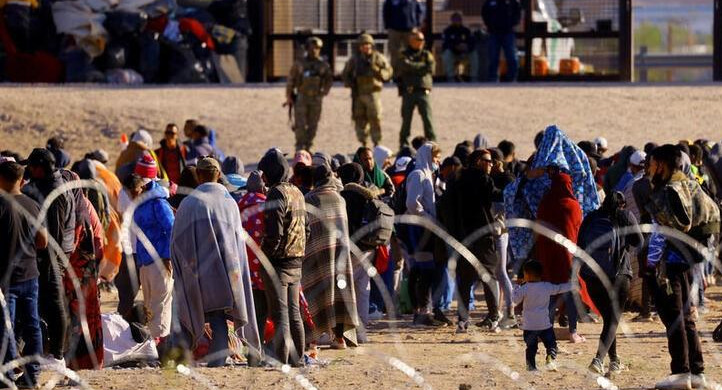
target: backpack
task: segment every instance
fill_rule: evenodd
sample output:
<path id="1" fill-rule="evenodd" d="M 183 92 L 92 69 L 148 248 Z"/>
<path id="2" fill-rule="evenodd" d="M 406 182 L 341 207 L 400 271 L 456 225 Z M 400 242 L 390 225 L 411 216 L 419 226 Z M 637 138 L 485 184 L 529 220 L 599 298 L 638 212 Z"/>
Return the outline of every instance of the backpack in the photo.
<path id="1" fill-rule="evenodd" d="M 580 232 L 578 242 L 584 243 L 583 249 L 591 256 L 610 280 L 614 280 L 620 270 L 621 264 L 626 253 L 622 240 L 618 233 L 615 225 L 609 217 L 598 213 L 590 214 L 592 218 Z M 598 278 L 595 272 L 585 263 L 582 267 L 581 274 L 586 278 Z M 601 237 L 610 237 L 602 241 L 597 241 Z M 594 244 L 594 249 L 589 245 Z"/>
<path id="2" fill-rule="evenodd" d="M 394 226 L 394 211 L 389 206 L 379 199 L 370 199 L 365 203 L 362 215 L 362 226 L 370 224 L 376 224 L 375 228 L 371 230 L 358 241 L 359 248 L 365 251 L 370 250 L 382 245 L 389 245 Z"/>

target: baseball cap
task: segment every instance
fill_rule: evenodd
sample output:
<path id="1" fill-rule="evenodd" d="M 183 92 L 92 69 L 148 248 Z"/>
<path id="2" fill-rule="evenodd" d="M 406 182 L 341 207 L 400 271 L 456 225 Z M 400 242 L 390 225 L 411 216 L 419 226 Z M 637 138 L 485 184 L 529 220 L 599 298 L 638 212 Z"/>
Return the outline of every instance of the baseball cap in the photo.
<path id="1" fill-rule="evenodd" d="M 646 154 L 644 151 L 638 150 L 631 155 L 629 160 L 630 164 L 634 165 L 635 166 L 639 166 L 643 165 L 646 159 Z"/>
<path id="2" fill-rule="evenodd" d="M 55 166 L 55 158 L 51 151 L 44 148 L 35 148 L 30 154 L 27 159 L 20 161 L 20 164 L 25 165 L 38 166 L 42 165 L 46 165 Z"/>
<path id="3" fill-rule="evenodd" d="M 219 172 L 222 172 L 220 164 L 215 158 L 211 157 L 204 157 L 198 160 L 196 165 L 196 169 L 200 170 L 209 171 L 215 170 Z"/>
<path id="4" fill-rule="evenodd" d="M 109 160 L 109 156 L 107 152 L 103 149 L 96 149 L 90 153 L 90 157 L 93 159 L 98 161 L 104 164 L 108 162 Z"/>
<path id="5" fill-rule="evenodd" d="M 0 156 L 0 164 L 7 162 L 16 162 L 15 158 L 14 157 L 4 156 Z"/>

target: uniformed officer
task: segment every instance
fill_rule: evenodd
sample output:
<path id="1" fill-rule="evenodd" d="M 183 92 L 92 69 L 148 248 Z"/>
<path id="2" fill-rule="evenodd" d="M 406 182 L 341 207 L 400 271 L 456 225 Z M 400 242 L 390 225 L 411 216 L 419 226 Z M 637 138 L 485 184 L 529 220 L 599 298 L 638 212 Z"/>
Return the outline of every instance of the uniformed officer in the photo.
<path id="1" fill-rule="evenodd" d="M 356 136 L 363 146 L 367 146 L 370 131 L 371 139 L 374 145 L 378 145 L 382 140 L 381 123 L 381 117 L 382 109 L 380 95 L 384 83 L 391 78 L 393 71 L 387 60 L 383 54 L 375 50 L 373 37 L 368 34 L 361 34 L 357 40 L 358 50 L 346 64 L 343 73 L 343 79 L 346 87 L 351 88 L 352 92 L 352 118 L 355 123 Z"/>
<path id="2" fill-rule="evenodd" d="M 286 91 L 286 104 L 293 106 L 295 111 L 293 128 L 296 138 L 296 150 L 310 150 L 312 146 L 321 114 L 323 97 L 329 93 L 333 80 L 333 76 L 329 64 L 320 57 L 320 51 L 323 45 L 322 41 L 316 37 L 310 37 L 306 42 L 306 54 L 304 58 L 293 65 L 290 71 Z"/>
<path id="3" fill-rule="evenodd" d="M 422 119 L 425 137 L 430 141 L 436 140 L 432 122 L 432 111 L 430 103 L 430 96 L 432 85 L 432 78 L 435 67 L 435 61 L 432 53 L 424 48 L 424 34 L 418 31 L 411 34 L 408 43 L 408 47 L 403 51 L 398 65 L 397 74 L 399 81 L 399 90 L 402 96 L 401 114 L 402 118 L 402 124 L 400 134 L 400 144 L 402 148 L 408 145 L 408 138 L 410 134 L 413 112 L 416 107 Z"/>

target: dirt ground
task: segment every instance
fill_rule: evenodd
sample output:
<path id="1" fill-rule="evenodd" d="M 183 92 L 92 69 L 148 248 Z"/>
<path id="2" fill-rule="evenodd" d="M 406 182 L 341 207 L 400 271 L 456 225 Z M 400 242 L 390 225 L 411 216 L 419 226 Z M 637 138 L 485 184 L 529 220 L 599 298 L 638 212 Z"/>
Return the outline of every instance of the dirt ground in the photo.
<path id="1" fill-rule="evenodd" d="M 287 373 L 272 369 L 239 367 L 209 369 L 198 368 L 185 375 L 173 370 L 149 369 L 106 369 L 99 371 L 81 371 L 80 375 L 92 388 L 109 390 L 202 389 L 301 389 L 303 379 L 308 380 L 306 390 L 313 386 L 319 389 L 377 389 L 381 386 L 387 389 L 462 389 L 461 385 L 471 385 L 465 389 L 598 389 L 602 388 L 645 389 L 653 387 L 655 382 L 667 374 L 669 362 L 664 326 L 658 320 L 653 323 L 636 323 L 629 321 L 636 313 L 625 313 L 623 326 L 618 338 L 618 351 L 623 363 L 629 369 L 605 383 L 585 370 L 596 351 L 601 324 L 579 323 L 579 332 L 588 339 L 584 344 L 571 344 L 559 339 L 558 372 L 541 371 L 534 373 L 525 372 L 524 345 L 521 329 L 492 333 L 473 326 L 468 334 L 456 335 L 454 326 L 434 329 L 411 327 L 411 315 L 395 321 L 383 319 L 373 324 L 369 333 L 370 343 L 357 348 L 340 351 L 322 349 L 319 358 L 329 363 L 324 367 L 317 366 Z M 710 312 L 699 319 L 708 380 L 722 381 L 722 345 L 712 341 L 711 333 L 722 319 L 722 287 L 713 287 L 708 292 Z M 104 312 L 112 309 L 116 297 L 105 294 Z M 472 313 L 472 320 L 479 321 L 485 312 L 483 306 Z M 541 368 L 543 361 L 542 344 L 536 361 Z"/>
<path id="2" fill-rule="evenodd" d="M 141 126 L 151 130 L 157 146 L 166 122 L 181 124 L 188 118 L 196 118 L 218 131 L 220 147 L 229 155 L 236 155 L 247 163 L 256 162 L 264 151 L 273 145 L 289 151 L 293 146 L 293 136 L 287 124 L 286 111 L 280 106 L 284 99 L 283 85 L 275 84 L 250 87 L 147 87 L 131 89 L 102 86 L 29 87 L 23 86 L 0 86 L 0 132 L 2 148 L 27 153 L 35 146 L 43 146 L 46 139 L 53 135 L 61 135 L 67 139 L 66 147 L 76 159 L 86 152 L 100 147 L 109 151 L 112 163 L 119 152 L 120 133 L 129 133 Z M 717 86 L 635 86 L 614 84 L 522 85 L 512 87 L 439 85 L 431 94 L 436 132 L 442 148 L 450 154 L 454 145 L 464 139 L 472 139 L 478 133 L 484 133 L 494 145 L 505 138 L 516 142 L 520 156 L 525 158 L 533 149 L 532 139 L 535 133 L 554 123 L 577 141 L 604 135 L 614 150 L 629 143 L 641 148 L 646 141 L 675 142 L 681 138 L 706 138 L 719 141 L 722 137 L 719 127 L 722 117 L 722 89 Z M 337 83 L 325 101 L 315 148 L 330 153 L 353 152 L 358 145 L 350 120 L 350 92 Z M 384 113 L 382 143 L 396 150 L 400 125 L 400 101 L 394 88 L 386 88 L 382 93 Z M 421 120 L 415 116 L 412 134 L 421 134 Z"/>
<path id="3" fill-rule="evenodd" d="M 491 335 L 476 328 L 467 335 L 455 335 L 453 327 L 434 329 L 411 328 L 408 316 L 399 321 L 381 320 L 372 328 L 369 345 L 344 351 L 322 350 L 321 359 L 328 360 L 328 366 L 287 372 L 256 368 L 195 369 L 185 374 L 161 369 L 84 371 L 79 374 L 92 388 L 113 390 L 190 389 L 282 389 L 302 388 L 407 389 L 416 388 L 453 389 L 521 388 L 526 389 L 597 389 L 601 387 L 627 389 L 648 388 L 667 373 L 669 360 L 662 323 L 639 324 L 627 322 L 619 343 L 619 353 L 629 370 L 612 379 L 612 383 L 603 383 L 585 371 L 596 349 L 601 324 L 580 324 L 580 333 L 588 337 L 585 344 L 560 343 L 559 372 L 526 373 L 524 363 L 524 346 L 519 329 Z M 54 87 L 0 86 L 0 149 L 11 149 L 25 154 L 53 135 L 62 135 L 75 159 L 91 149 L 104 148 L 111 154 L 111 163 L 118 154 L 120 134 L 142 127 L 150 129 L 157 143 L 166 122 L 182 123 L 187 118 L 197 118 L 218 131 L 220 147 L 229 155 L 237 155 L 247 163 L 254 162 L 272 145 L 289 151 L 294 143 L 283 107 L 283 85 L 272 85 L 247 88 L 199 87 L 149 87 L 134 89 L 76 86 Z M 532 151 L 532 135 L 555 122 L 576 141 L 606 135 L 612 150 L 629 143 L 640 147 L 647 141 L 674 142 L 682 138 L 722 140 L 722 89 L 714 86 L 545 85 L 496 87 L 438 86 L 431 95 L 438 138 L 443 149 L 449 153 L 457 142 L 483 132 L 494 144 L 505 138 L 517 142 L 519 155 L 524 157 Z M 325 102 L 316 148 L 330 153 L 351 152 L 358 146 L 350 119 L 350 93 L 337 84 Z M 711 332 L 722 318 L 722 288 L 715 287 L 709 292 L 711 311 L 700 320 L 709 380 L 722 380 L 722 348 L 711 340 Z M 394 89 L 383 90 L 385 144 L 395 149 L 400 122 L 399 111 L 400 102 Z M 415 120 L 413 134 L 421 134 L 418 116 Z M 112 307 L 113 296 L 105 296 L 107 309 Z M 473 318 L 480 320 L 481 312 L 476 311 Z"/>

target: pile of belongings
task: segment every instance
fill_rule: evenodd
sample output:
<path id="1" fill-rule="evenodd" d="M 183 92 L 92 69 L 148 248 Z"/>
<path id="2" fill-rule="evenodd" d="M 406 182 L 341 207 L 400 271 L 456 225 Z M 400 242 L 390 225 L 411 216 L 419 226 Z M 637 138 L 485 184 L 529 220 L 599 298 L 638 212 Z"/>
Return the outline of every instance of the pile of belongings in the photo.
<path id="1" fill-rule="evenodd" d="M 244 82 L 247 39 L 251 32 L 245 0 L 146 0 L 0 0 L 0 81 L 53 83 L 60 82 L 89 82 L 127 84 L 158 83 L 215 83 Z"/>

